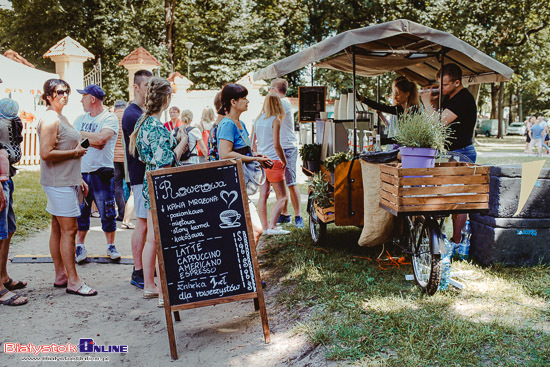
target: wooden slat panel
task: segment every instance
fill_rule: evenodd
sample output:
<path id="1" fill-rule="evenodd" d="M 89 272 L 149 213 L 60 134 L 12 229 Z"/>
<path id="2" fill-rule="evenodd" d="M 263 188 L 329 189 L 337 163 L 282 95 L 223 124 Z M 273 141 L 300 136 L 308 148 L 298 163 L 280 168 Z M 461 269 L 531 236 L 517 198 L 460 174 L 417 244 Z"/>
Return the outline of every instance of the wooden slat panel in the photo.
<path id="1" fill-rule="evenodd" d="M 394 205 L 397 205 L 398 199 L 398 197 L 386 191 L 382 190 L 380 190 L 380 196 L 381 200 L 383 198 L 388 201 L 394 203 Z"/>
<path id="2" fill-rule="evenodd" d="M 384 173 L 381 172 L 380 177 L 381 182 L 386 182 L 392 185 L 397 186 L 399 185 L 399 179 L 395 176 L 394 176 Z"/>
<path id="3" fill-rule="evenodd" d="M 467 203 L 463 204 L 447 204 L 425 205 L 398 206 L 398 212 L 405 212 L 428 211 L 440 211 L 459 210 L 488 209 L 488 203 Z"/>
<path id="4" fill-rule="evenodd" d="M 481 184 L 489 182 L 489 176 L 485 175 L 476 175 L 474 176 L 456 176 L 450 177 L 446 176 L 432 177 L 420 177 L 402 178 L 399 182 L 400 186 L 427 185 L 459 184 Z"/>
<path id="5" fill-rule="evenodd" d="M 398 196 L 400 191 L 398 186 L 390 184 L 385 182 L 381 182 L 380 185 L 381 190 L 383 190 L 391 193 L 396 196 Z"/>
<path id="6" fill-rule="evenodd" d="M 488 167 L 482 167 L 476 166 L 474 167 L 447 167 L 425 168 L 415 168 L 399 169 L 398 177 L 411 176 L 429 175 L 432 176 L 468 176 L 476 174 L 484 174 L 488 173 Z"/>
<path id="7" fill-rule="evenodd" d="M 483 194 L 479 195 L 456 195 L 440 196 L 424 197 L 409 197 L 399 198 L 398 202 L 400 206 L 407 205 L 437 204 L 456 203 L 488 203 L 489 198 L 489 194 Z"/>
<path id="8" fill-rule="evenodd" d="M 381 198 L 380 203 L 388 207 L 394 209 L 392 210 L 398 211 L 398 208 L 394 203 L 383 198 Z"/>
<path id="9" fill-rule="evenodd" d="M 390 191 L 393 193 L 400 196 L 419 195 L 432 195 L 441 194 L 464 193 L 473 193 L 481 194 L 489 192 L 489 184 L 481 184 L 477 185 L 473 184 L 471 185 L 453 185 L 439 186 L 421 187 L 417 187 L 399 188 L 392 186 L 395 191 Z M 383 188 L 387 191 L 390 189 Z M 399 191 L 399 194 L 396 192 Z"/>

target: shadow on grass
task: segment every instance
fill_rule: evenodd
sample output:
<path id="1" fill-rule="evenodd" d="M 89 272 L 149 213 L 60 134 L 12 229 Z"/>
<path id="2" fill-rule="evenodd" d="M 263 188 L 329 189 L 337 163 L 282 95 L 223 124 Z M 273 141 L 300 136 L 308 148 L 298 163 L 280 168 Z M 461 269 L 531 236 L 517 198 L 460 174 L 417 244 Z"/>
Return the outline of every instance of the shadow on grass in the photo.
<path id="1" fill-rule="evenodd" d="M 376 259 L 382 247 L 367 249 L 356 246 L 361 231 L 352 227 L 336 227 L 331 225 L 327 229 L 327 241 L 322 247 L 314 247 L 306 230 L 294 230 L 290 235 L 266 241 L 260 256 L 264 266 L 275 268 L 270 282 L 279 282 L 282 288 L 277 299 L 291 312 L 299 315 L 295 331 L 305 333 L 314 345 L 323 345 L 328 359 L 358 361 L 361 365 L 386 364 L 399 366 L 454 365 L 520 365 L 543 366 L 550 364 L 550 319 L 547 292 L 550 285 L 547 269 L 535 267 L 536 271 L 518 269 L 514 271 L 496 267 L 485 269 L 468 262 L 452 264 L 455 269 L 469 275 L 468 287 L 463 291 L 453 290 L 426 297 L 413 282 L 404 281 L 404 275 L 413 272 L 409 265 L 383 271 L 376 262 L 364 258 Z M 395 249 L 389 249 L 393 257 L 401 254 Z"/>

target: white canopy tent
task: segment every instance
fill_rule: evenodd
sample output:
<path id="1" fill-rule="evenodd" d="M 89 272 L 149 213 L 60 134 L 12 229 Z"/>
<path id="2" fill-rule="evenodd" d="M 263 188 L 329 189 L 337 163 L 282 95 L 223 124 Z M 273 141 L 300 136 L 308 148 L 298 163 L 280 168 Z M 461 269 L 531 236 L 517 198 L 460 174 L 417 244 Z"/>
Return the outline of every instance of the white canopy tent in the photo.
<path id="1" fill-rule="evenodd" d="M 389 71 L 394 71 L 424 86 L 436 82 L 436 73 L 442 63 L 455 63 L 460 66 L 463 72 L 463 84 L 474 84 L 507 81 L 512 77 L 513 70 L 451 34 L 430 28 L 408 20 L 401 19 L 358 29 L 350 30 L 326 39 L 310 47 L 266 67 L 254 73 L 255 80 L 276 78 L 312 64 L 316 67 L 338 70 L 364 76 L 376 76 Z"/>
<path id="2" fill-rule="evenodd" d="M 53 78 L 60 78 L 57 74 L 45 72 L 25 65 L 9 59 L 0 54 L 0 79 L 3 81 L 0 84 L 0 98 L 10 97 L 18 102 L 21 111 L 35 114 L 37 110 L 40 110 L 37 105 L 37 96 L 42 93 L 43 84 L 47 80 Z"/>
<path id="3" fill-rule="evenodd" d="M 20 92 L 41 91 L 45 81 L 52 78 L 60 78 L 57 74 L 45 72 L 22 64 L 0 55 L 0 78 L 2 82 L 0 85 L 0 91 L 4 93 L 9 89 Z"/>

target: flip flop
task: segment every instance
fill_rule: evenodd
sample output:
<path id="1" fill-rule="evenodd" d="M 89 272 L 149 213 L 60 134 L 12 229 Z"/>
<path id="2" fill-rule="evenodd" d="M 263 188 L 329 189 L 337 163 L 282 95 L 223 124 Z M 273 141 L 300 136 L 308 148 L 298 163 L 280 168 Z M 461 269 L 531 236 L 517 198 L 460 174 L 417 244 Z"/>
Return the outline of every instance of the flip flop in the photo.
<path id="1" fill-rule="evenodd" d="M 143 298 L 145 299 L 149 299 L 158 298 L 159 296 L 159 292 L 144 290 L 143 293 Z"/>
<path id="2" fill-rule="evenodd" d="M 19 295 L 15 295 L 3 301 L 0 300 L 0 304 L 2 305 L 11 306 L 20 306 L 28 303 L 28 299 L 25 301 L 20 303 L 14 302 L 18 299 L 22 297 L 22 296 Z M 0 291 L 0 297 L 1 297 L 9 291 L 8 289 L 3 289 L 5 290 Z"/>
<path id="3" fill-rule="evenodd" d="M 7 282 L 3 283 L 4 287 L 10 291 L 22 289 L 26 287 L 27 285 L 28 284 L 21 282 L 23 281 L 17 281 L 14 285 L 13 283 L 13 279 L 11 278 L 9 278 Z"/>
<path id="4" fill-rule="evenodd" d="M 66 282 L 67 283 L 59 284 L 54 283 L 53 286 L 56 288 L 67 288 L 68 283 Z"/>
<path id="5" fill-rule="evenodd" d="M 94 290 L 85 283 L 82 283 L 82 284 L 78 290 L 74 291 L 75 290 L 66 289 L 66 293 L 69 294 L 73 294 L 83 296 L 95 296 L 98 294 L 97 290 Z"/>
<path id="6" fill-rule="evenodd" d="M 125 222 L 121 223 L 121 228 L 124 229 L 134 229 L 135 227 L 136 226 L 132 223 L 123 223 Z"/>

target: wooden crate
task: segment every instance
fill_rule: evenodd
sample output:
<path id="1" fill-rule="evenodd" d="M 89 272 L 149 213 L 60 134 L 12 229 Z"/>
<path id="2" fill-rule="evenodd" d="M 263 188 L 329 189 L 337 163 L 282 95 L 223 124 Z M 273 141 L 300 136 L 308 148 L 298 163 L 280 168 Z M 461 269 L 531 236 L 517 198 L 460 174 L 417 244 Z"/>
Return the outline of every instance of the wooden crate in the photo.
<path id="1" fill-rule="evenodd" d="M 314 204 L 315 209 L 317 217 L 323 222 L 327 223 L 330 222 L 334 221 L 335 217 L 335 208 L 334 206 L 327 208 L 321 208 Z"/>
<path id="2" fill-rule="evenodd" d="M 380 197 L 380 206 L 395 214 L 404 212 L 447 211 L 463 211 L 488 209 L 489 203 L 489 166 L 482 166 L 458 162 L 450 162 L 448 163 L 439 163 L 433 168 L 423 168 L 407 169 L 401 168 L 401 163 L 380 164 L 380 178 L 381 182 Z"/>

